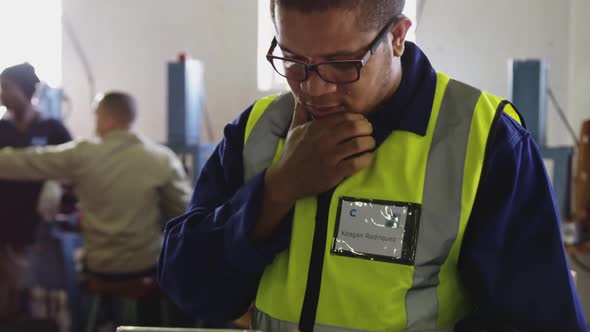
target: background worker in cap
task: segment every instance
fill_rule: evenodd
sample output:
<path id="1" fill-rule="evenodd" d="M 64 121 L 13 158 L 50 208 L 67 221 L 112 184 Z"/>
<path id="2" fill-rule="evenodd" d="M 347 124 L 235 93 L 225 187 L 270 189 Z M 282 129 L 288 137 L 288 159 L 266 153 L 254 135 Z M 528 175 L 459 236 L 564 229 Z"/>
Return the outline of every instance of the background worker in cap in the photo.
<path id="1" fill-rule="evenodd" d="M 25 181 L 18 181 L 3 179 L 0 182 L 0 317 L 10 317 L 19 307 L 13 303 L 18 296 L 18 279 L 22 282 L 27 279 L 24 275 L 27 263 L 26 254 L 27 248 L 34 242 L 37 226 L 40 220 L 37 210 L 37 206 L 44 179 L 29 179 Z M 35 108 L 31 101 L 40 80 L 35 73 L 35 69 L 28 62 L 7 68 L 0 73 L 1 103 L 8 110 L 0 122 L 0 148 L 8 147 L 21 148 L 32 146 L 56 145 L 70 141 L 71 137 L 68 131 L 61 122 L 54 119 L 44 118 Z"/>

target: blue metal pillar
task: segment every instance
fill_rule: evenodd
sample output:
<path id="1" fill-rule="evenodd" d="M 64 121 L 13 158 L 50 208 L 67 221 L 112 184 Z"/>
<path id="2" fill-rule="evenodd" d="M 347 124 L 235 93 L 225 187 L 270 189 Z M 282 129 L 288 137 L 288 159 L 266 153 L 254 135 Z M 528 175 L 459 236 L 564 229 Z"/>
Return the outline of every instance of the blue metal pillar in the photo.
<path id="1" fill-rule="evenodd" d="M 548 67 L 543 60 L 534 59 L 528 60 L 513 60 L 511 64 L 509 81 L 510 85 L 511 100 L 515 104 L 525 120 L 528 129 L 537 143 L 541 146 L 545 146 L 546 142 L 547 97 L 547 72 Z"/>

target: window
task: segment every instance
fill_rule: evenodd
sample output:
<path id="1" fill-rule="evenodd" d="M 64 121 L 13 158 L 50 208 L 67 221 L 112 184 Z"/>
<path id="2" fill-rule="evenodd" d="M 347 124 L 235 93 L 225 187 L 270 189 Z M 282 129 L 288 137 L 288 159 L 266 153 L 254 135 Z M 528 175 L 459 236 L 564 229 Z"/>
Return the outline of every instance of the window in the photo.
<path id="1" fill-rule="evenodd" d="M 265 91 L 287 90 L 288 86 L 284 78 L 277 74 L 267 62 L 265 56 L 271 41 L 275 33 L 274 26 L 269 13 L 269 0 L 258 0 L 258 35 L 257 62 L 258 90 Z M 406 38 L 411 41 L 415 41 L 416 37 L 415 30 L 416 26 L 417 0 L 406 0 L 404 14 L 410 18 L 414 23 Z"/>
<path id="2" fill-rule="evenodd" d="M 61 24 L 62 6 L 61 0 L 0 0 L 0 31 L 2 31 L 2 49 L 0 53 L 0 71 L 9 66 L 25 62 L 29 62 L 35 67 L 37 75 L 45 82 L 54 87 L 61 85 L 62 77 L 61 59 L 62 53 L 62 28 Z M 0 110 L 0 116 L 4 113 Z"/>

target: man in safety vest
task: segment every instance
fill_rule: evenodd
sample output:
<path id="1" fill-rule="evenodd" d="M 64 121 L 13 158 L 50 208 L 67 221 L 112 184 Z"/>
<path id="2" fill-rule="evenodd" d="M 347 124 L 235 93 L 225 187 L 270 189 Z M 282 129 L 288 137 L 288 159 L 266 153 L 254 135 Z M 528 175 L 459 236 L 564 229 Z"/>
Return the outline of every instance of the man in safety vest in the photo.
<path id="1" fill-rule="evenodd" d="M 436 72 L 423 52 L 405 39 L 412 22 L 402 14 L 404 0 L 271 0 L 271 13 L 277 30 L 266 57 L 277 73 L 286 78 L 291 89 L 290 93 L 260 99 L 226 127 L 224 138 L 201 172 L 188 213 L 169 222 L 158 268 L 162 288 L 186 311 L 214 322 L 238 318 L 253 303 L 253 327 L 263 331 L 348 331 L 353 330 L 428 331 L 587 331 L 560 237 L 559 221 L 551 188 L 537 147 L 511 103 Z"/>

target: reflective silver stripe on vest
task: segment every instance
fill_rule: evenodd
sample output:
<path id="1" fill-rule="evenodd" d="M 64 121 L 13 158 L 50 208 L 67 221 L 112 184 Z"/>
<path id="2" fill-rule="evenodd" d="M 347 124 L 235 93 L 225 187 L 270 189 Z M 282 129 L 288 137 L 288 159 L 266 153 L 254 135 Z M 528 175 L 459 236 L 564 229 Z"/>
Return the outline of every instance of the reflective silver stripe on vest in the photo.
<path id="1" fill-rule="evenodd" d="M 291 93 L 287 93 L 281 95 L 269 104 L 267 108 L 254 126 L 243 149 L 244 181 L 245 183 L 271 165 L 279 140 L 286 132 L 291 121 L 295 105 L 294 99 Z"/>
<path id="2" fill-rule="evenodd" d="M 408 330 L 427 330 L 436 328 L 439 310 L 437 292 L 440 268 L 446 260 L 459 231 L 460 223 L 464 167 L 470 130 L 474 111 L 481 91 L 457 81 L 451 80 L 445 91 L 432 140 L 426 171 L 420 224 L 414 268 L 413 285 L 406 295 L 407 326 Z"/>

